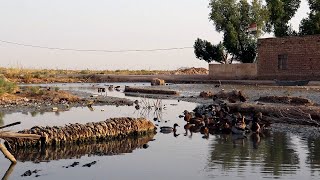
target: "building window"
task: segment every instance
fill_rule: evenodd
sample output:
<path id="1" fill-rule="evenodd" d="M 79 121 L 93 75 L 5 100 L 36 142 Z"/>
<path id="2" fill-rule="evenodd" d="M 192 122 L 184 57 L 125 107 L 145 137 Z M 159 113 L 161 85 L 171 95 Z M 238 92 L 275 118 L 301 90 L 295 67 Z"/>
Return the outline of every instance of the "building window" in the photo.
<path id="1" fill-rule="evenodd" d="M 288 57 L 287 59 L 288 55 L 286 54 L 279 54 L 278 57 L 278 69 L 281 70 L 286 70 L 287 68 L 287 61 Z"/>

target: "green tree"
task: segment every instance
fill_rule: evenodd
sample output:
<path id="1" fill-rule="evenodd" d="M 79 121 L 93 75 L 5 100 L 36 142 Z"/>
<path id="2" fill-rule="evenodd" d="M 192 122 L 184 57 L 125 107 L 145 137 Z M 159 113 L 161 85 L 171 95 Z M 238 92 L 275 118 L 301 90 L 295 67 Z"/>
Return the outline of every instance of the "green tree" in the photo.
<path id="1" fill-rule="evenodd" d="M 300 31 L 299 33 L 302 35 L 307 35 L 320 34 L 320 0 L 308 0 L 308 1 L 310 8 L 310 12 L 307 18 L 302 19 L 299 29 Z"/>
<path id="2" fill-rule="evenodd" d="M 209 63 L 213 61 L 224 64 L 226 64 L 228 63 L 227 56 L 225 53 L 225 51 L 223 45 L 220 43 L 217 45 L 216 46 L 205 40 L 202 40 L 198 38 L 195 42 L 194 47 L 194 52 L 196 56 L 198 59 L 203 60 Z"/>
<path id="3" fill-rule="evenodd" d="M 257 42 L 257 38 L 263 33 L 265 29 L 265 25 L 268 18 L 268 12 L 266 7 L 262 5 L 262 0 L 253 0 L 251 4 L 246 0 L 242 0 L 238 1 L 234 0 L 211 0 L 209 7 L 211 7 L 210 20 L 212 20 L 214 24 L 217 31 L 223 33 L 223 45 L 227 53 L 231 54 L 231 63 L 234 59 L 243 63 L 251 63 L 255 60 L 256 56 Z M 248 27 L 253 24 L 256 24 L 257 30 L 254 35 L 248 32 Z"/>
<path id="4" fill-rule="evenodd" d="M 267 25 L 268 32 L 272 32 L 273 31 L 275 36 L 278 37 L 288 36 L 297 34 L 292 28 L 289 22 L 293 16 L 294 16 L 300 5 L 301 0 L 266 0 L 267 6 L 270 16 Z"/>

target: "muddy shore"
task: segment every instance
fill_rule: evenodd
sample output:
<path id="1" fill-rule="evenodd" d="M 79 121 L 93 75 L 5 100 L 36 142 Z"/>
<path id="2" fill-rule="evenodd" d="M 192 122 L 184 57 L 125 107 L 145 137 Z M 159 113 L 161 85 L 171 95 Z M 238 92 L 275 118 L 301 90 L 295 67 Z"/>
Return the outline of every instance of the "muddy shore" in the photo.
<path id="1" fill-rule="evenodd" d="M 217 87 L 215 86 L 219 84 L 205 83 L 207 84 L 172 84 L 165 86 L 154 86 L 142 87 L 140 88 L 153 89 L 167 90 L 178 91 L 181 96 L 163 95 L 154 94 L 142 95 L 151 98 L 167 98 L 178 99 L 191 102 L 202 103 L 212 102 L 211 99 L 199 98 L 200 92 L 205 91 L 211 91 L 212 93 L 216 93 L 222 90 L 228 91 L 235 90 L 239 90 L 243 92 L 247 97 L 248 102 L 254 102 L 262 96 L 292 96 L 308 98 L 318 104 L 320 104 L 320 85 L 308 86 L 287 86 L 289 87 L 281 86 L 259 85 L 241 84 L 243 85 L 237 84 L 222 84 Z M 132 96 L 138 96 L 138 94 L 130 93 L 125 93 Z"/>
<path id="2" fill-rule="evenodd" d="M 224 84 L 219 87 L 215 87 L 215 84 L 174 84 L 167 86 L 157 86 L 145 87 L 143 88 L 154 89 L 172 90 L 180 92 L 180 96 L 168 95 L 143 94 L 131 93 L 126 93 L 126 95 L 131 96 L 141 96 L 149 98 L 164 99 L 174 99 L 178 101 L 184 101 L 197 103 L 202 104 L 208 104 L 212 103 L 212 98 L 200 98 L 199 95 L 201 91 L 210 91 L 216 93 L 222 90 L 229 91 L 236 89 L 242 91 L 246 96 L 249 103 L 259 103 L 257 100 L 262 96 L 292 96 L 308 98 L 309 99 L 317 104 L 320 104 L 320 86 L 284 87 L 275 86 L 257 85 L 244 85 Z M 303 125 L 295 125 L 283 123 L 273 123 L 270 128 L 275 132 L 286 132 L 307 138 L 315 138 L 320 137 L 320 127 L 315 127 Z"/>
<path id="3" fill-rule="evenodd" d="M 62 111 L 66 111 L 73 107 L 86 107 L 88 106 L 88 102 L 93 102 L 94 107 L 95 106 L 109 105 L 124 106 L 131 106 L 133 105 L 133 101 L 129 100 L 130 99 L 115 97 L 97 95 L 99 96 L 92 96 L 92 94 L 84 92 L 76 91 L 66 91 L 80 98 L 80 100 L 75 102 L 57 102 L 57 103 L 50 101 L 41 100 L 35 101 L 31 99 L 25 98 L 25 100 L 19 101 L 14 101 L 13 99 L 11 103 L 1 104 L 0 107 L 0 113 L 4 113 L 5 114 L 19 112 L 23 113 L 32 112 L 43 112 Z"/>

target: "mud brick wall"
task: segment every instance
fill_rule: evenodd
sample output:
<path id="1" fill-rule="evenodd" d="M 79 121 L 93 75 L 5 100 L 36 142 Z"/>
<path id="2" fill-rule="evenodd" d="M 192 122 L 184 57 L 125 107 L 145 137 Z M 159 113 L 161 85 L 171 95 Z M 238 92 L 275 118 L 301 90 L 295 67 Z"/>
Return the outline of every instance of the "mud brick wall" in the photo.
<path id="1" fill-rule="evenodd" d="M 290 37 L 280 38 L 274 38 L 258 39 L 258 57 L 257 61 L 258 79 L 269 79 L 292 80 L 320 80 L 320 35 L 315 35 L 311 36 Z M 287 67 L 284 69 L 278 69 L 278 55 L 283 55 L 281 54 L 286 54 L 287 58 Z"/>
<path id="2" fill-rule="evenodd" d="M 209 75 L 210 79 L 220 80 L 229 79 L 256 79 L 257 77 L 257 64 L 255 63 L 245 63 L 241 64 L 209 64 Z"/>

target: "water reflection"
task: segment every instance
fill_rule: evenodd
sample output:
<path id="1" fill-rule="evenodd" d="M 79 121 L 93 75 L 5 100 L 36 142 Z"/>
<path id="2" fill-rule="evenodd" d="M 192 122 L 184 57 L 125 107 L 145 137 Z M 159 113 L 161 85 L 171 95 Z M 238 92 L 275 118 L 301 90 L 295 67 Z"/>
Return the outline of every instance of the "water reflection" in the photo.
<path id="1" fill-rule="evenodd" d="M 295 174 L 297 170 L 298 168 L 299 170 L 299 157 L 295 149 L 297 149 L 289 142 L 291 141 L 290 137 L 286 134 L 282 133 L 274 133 L 272 137 L 267 141 L 268 145 L 266 151 L 264 155 L 264 167 L 263 171 L 267 173 L 273 173 L 273 175 L 291 174 Z"/>
<path id="2" fill-rule="evenodd" d="M 275 133 L 271 136 L 268 134 L 259 135 L 255 134 L 250 135 L 248 138 L 244 138 L 234 137 L 234 135 L 216 135 L 216 137 L 210 146 L 208 167 L 209 171 L 217 169 L 227 172 L 238 172 L 245 171 L 245 169 L 254 169 L 253 167 L 259 167 L 259 173 L 269 174 L 275 177 L 286 174 L 295 174 L 300 165 L 298 153 L 295 151 L 290 138 L 284 133 Z"/>
<path id="3" fill-rule="evenodd" d="M 31 116 L 34 117 L 36 116 L 41 112 L 37 111 L 32 111 L 34 112 L 30 112 Z"/>
<path id="4" fill-rule="evenodd" d="M 59 148 L 53 147 L 49 147 L 41 149 L 29 148 L 20 149 L 14 150 L 12 154 L 16 157 L 17 160 L 23 162 L 27 161 L 31 161 L 36 163 L 41 162 L 47 162 L 52 160 L 67 159 L 80 158 L 85 155 L 90 156 L 106 156 L 119 155 L 125 153 L 132 153 L 134 149 L 146 147 L 146 145 L 149 141 L 153 140 L 154 134 L 150 134 L 145 136 L 137 138 L 128 138 L 120 140 L 114 140 L 105 142 L 101 142 L 92 144 L 68 145 Z"/>
<path id="5" fill-rule="evenodd" d="M 260 133 L 252 133 L 250 137 L 252 144 L 254 149 L 258 149 L 261 139 Z"/>
<path id="6" fill-rule="evenodd" d="M 320 171 L 320 141 L 317 139 L 308 139 L 307 141 L 307 145 L 309 152 L 306 161 L 307 164 L 310 164 L 311 172 L 314 173 L 316 171 Z"/>
<path id="7" fill-rule="evenodd" d="M 153 109 L 144 108 L 136 110 L 133 114 L 137 115 L 137 116 L 145 118 L 152 117 L 154 121 L 161 122 L 159 121 L 163 120 L 163 111 L 161 110 L 155 109 L 155 110 Z"/>
<path id="8" fill-rule="evenodd" d="M 0 113 L 0 126 L 4 125 L 4 119 L 3 121 L 5 114 L 1 112 Z"/>
<path id="9" fill-rule="evenodd" d="M 14 170 L 14 168 L 16 164 L 12 163 L 7 170 L 4 175 L 2 179 L 3 180 L 8 180 L 11 174 Z"/>
<path id="10" fill-rule="evenodd" d="M 46 87 L 58 87 L 62 90 L 74 90 L 79 91 L 96 94 L 100 94 L 108 96 L 125 97 L 125 93 L 121 93 L 125 86 L 151 86 L 151 82 L 141 82 L 137 83 L 127 82 L 119 82 L 115 83 L 107 83 L 109 84 L 101 83 L 72 83 L 64 84 L 60 83 L 44 84 L 36 84 L 36 86 Z M 101 88 L 106 88 L 109 90 L 104 92 L 99 92 L 98 89 Z M 34 84 L 29 84 L 27 85 L 21 85 L 24 86 L 35 86 Z M 116 88 L 116 87 L 120 87 L 121 88 Z"/>
<path id="11" fill-rule="evenodd" d="M 34 117 L 43 115 L 47 113 L 51 113 L 52 111 L 47 112 L 45 111 L 34 111 L 30 112 L 29 113 L 27 112 L 22 112 L 22 114 L 27 115 L 30 113 L 31 117 Z M 61 112 L 62 111 L 54 111 L 54 114 L 57 116 L 59 116 Z"/>

